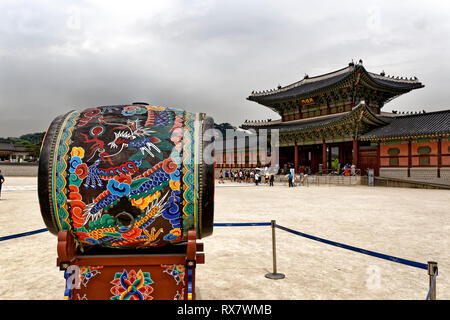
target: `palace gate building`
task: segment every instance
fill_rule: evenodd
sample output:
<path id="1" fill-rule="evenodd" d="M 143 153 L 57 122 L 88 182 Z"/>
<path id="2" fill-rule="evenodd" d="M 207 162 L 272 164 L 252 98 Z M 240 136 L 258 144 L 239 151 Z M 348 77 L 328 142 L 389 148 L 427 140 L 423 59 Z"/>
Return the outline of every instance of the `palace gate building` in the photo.
<path id="1" fill-rule="evenodd" d="M 280 119 L 263 121 L 246 121 L 241 125 L 241 129 L 279 129 L 279 164 L 281 168 L 293 167 L 297 170 L 302 166 L 314 173 L 320 172 L 325 173 L 336 169 L 337 163 L 342 167 L 346 164 L 355 165 L 358 171 L 364 176 L 369 168 L 374 169 L 376 176 L 431 181 L 443 181 L 450 184 L 450 110 L 431 112 L 422 111 L 413 113 L 385 112 L 381 109 L 386 103 L 401 95 L 424 86 L 416 77 L 408 78 L 388 76 L 383 72 L 379 74 L 366 71 L 360 59 L 359 63 L 350 63 L 345 68 L 315 77 L 306 76 L 302 80 L 284 87 L 252 93 L 247 99 L 255 102 L 271 109 L 280 115 Z"/>

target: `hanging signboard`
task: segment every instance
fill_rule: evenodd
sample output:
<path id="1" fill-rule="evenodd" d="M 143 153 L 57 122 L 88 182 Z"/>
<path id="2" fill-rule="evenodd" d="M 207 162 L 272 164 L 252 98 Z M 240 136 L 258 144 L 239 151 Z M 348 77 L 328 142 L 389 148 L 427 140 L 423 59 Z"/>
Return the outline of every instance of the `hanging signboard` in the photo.
<path id="1" fill-rule="evenodd" d="M 302 99 L 301 98 L 300 102 L 302 106 L 306 106 L 309 105 L 314 104 L 314 100 L 311 96 L 310 98 Z"/>

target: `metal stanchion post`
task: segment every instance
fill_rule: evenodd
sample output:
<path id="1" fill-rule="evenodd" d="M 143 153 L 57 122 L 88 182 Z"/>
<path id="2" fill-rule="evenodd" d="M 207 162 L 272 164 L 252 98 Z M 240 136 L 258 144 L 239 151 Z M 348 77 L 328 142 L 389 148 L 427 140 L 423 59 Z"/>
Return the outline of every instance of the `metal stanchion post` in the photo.
<path id="1" fill-rule="evenodd" d="M 264 276 L 267 278 L 276 280 L 285 278 L 285 275 L 281 273 L 277 273 L 276 254 L 276 247 L 275 228 L 276 220 L 271 220 L 272 236 L 272 242 L 273 262 L 273 273 L 268 273 Z"/>
<path id="2" fill-rule="evenodd" d="M 434 277 L 438 275 L 438 266 L 437 262 L 429 261 L 428 264 L 429 285 L 429 286 L 431 290 L 429 298 L 431 300 L 436 300 L 436 280 L 433 282 Z"/>

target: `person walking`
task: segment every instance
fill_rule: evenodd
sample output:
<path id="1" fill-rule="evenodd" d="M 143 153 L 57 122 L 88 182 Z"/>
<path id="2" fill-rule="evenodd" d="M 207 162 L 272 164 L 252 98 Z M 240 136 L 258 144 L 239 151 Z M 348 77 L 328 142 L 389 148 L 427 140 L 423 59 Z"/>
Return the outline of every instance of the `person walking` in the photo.
<path id="1" fill-rule="evenodd" d="M 255 182 L 256 186 L 258 186 L 259 180 L 259 174 L 257 171 L 255 174 Z"/>
<path id="2" fill-rule="evenodd" d="M 293 187 L 293 174 L 290 172 L 288 176 L 289 187 Z"/>
<path id="3" fill-rule="evenodd" d="M 350 174 L 350 167 L 347 163 L 344 168 L 344 174 L 345 176 L 349 176 Z"/>
<path id="4" fill-rule="evenodd" d="M 269 179 L 270 185 L 270 186 L 274 186 L 274 174 L 271 174 Z"/>
<path id="5" fill-rule="evenodd" d="M 220 170 L 219 179 L 219 184 L 222 183 L 223 185 L 224 181 L 223 170 Z"/>
<path id="6" fill-rule="evenodd" d="M 300 178 L 299 179 L 301 185 L 303 185 L 304 181 L 304 173 L 305 171 L 303 166 L 300 166 L 299 171 Z"/>
<path id="7" fill-rule="evenodd" d="M 2 172 L 0 169 L 0 199 L 1 197 L 2 184 L 4 183 L 5 179 L 3 175 L 2 176 Z"/>

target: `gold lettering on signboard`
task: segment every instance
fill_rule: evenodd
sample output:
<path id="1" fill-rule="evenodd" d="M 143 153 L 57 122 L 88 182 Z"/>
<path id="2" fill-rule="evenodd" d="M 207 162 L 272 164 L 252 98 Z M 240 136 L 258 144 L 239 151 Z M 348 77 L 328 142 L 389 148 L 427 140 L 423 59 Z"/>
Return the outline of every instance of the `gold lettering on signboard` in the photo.
<path id="1" fill-rule="evenodd" d="M 312 97 L 311 98 L 301 99 L 300 101 L 302 105 L 307 105 L 314 104 L 314 101 Z"/>

